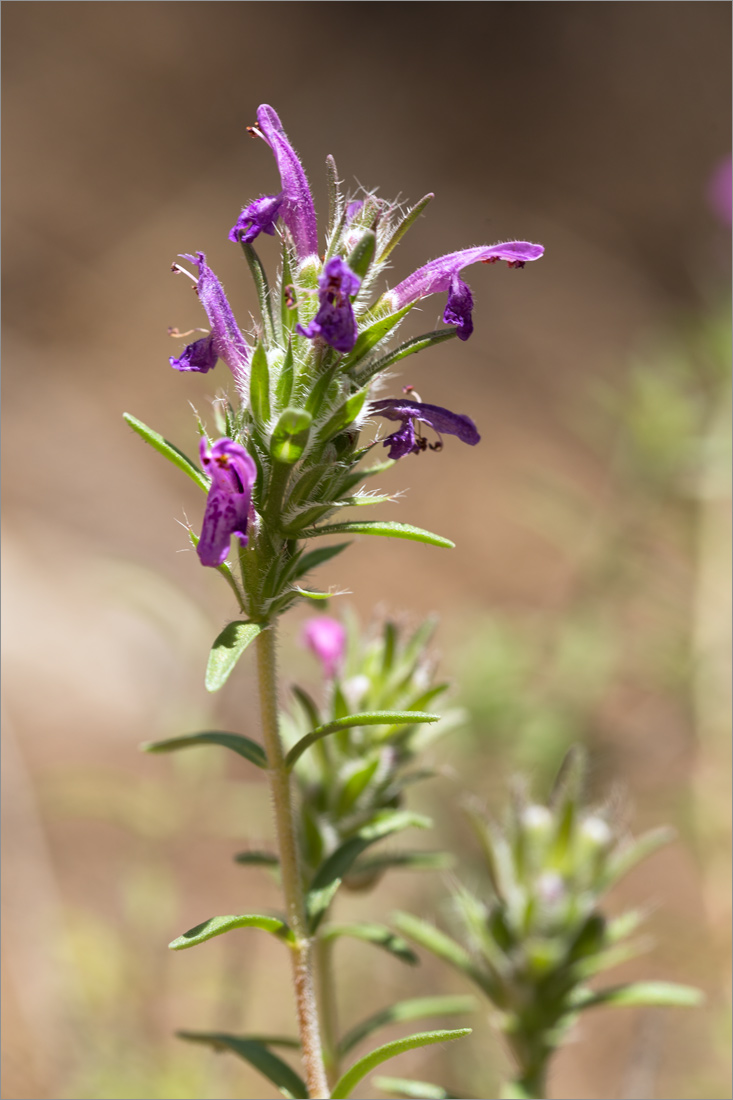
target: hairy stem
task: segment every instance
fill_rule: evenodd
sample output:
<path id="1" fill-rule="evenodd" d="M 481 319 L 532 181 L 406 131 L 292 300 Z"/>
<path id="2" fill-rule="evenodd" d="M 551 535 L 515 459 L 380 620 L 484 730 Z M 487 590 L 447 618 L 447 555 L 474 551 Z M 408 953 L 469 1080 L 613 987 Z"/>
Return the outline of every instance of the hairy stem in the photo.
<path id="1" fill-rule="evenodd" d="M 313 973 L 313 941 L 309 934 L 289 776 L 278 724 L 276 663 L 275 656 L 275 629 L 274 624 L 261 632 L 256 641 L 263 740 L 268 762 L 268 771 L 275 816 L 281 873 L 288 923 L 294 935 L 294 942 L 291 949 L 295 998 L 301 1047 L 309 1096 L 313 1100 L 327 1100 L 330 1095 L 324 1065 Z"/>
<path id="2" fill-rule="evenodd" d="M 324 1060 L 329 1085 L 333 1087 L 340 1075 L 340 1064 L 338 1036 L 337 1010 L 333 977 L 332 956 L 334 941 L 330 939 L 318 938 L 315 945 L 316 968 L 318 983 L 319 1002 L 322 1015 Z"/>

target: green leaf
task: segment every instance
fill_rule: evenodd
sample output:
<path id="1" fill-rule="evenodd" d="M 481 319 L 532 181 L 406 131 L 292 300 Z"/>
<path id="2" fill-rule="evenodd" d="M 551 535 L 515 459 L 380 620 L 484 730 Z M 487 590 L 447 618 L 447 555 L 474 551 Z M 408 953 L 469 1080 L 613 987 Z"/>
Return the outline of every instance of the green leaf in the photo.
<path id="1" fill-rule="evenodd" d="M 297 700 L 303 709 L 307 718 L 311 725 L 316 726 L 320 726 L 320 715 L 317 707 L 311 696 L 303 689 L 296 685 L 292 685 L 291 689 Z"/>
<path id="2" fill-rule="evenodd" d="M 604 1005 L 610 1005 L 622 1007 L 656 1006 L 695 1007 L 701 1004 L 704 998 L 702 993 L 698 989 L 680 984 L 660 981 L 641 981 L 607 988 L 596 992 L 586 991 L 574 1007 L 579 1010 Z"/>
<path id="3" fill-rule="evenodd" d="M 360 922 L 344 924 L 332 924 L 322 928 L 318 937 L 323 940 L 346 936 L 362 940 L 377 945 L 408 965 L 416 965 L 420 962 L 418 956 L 414 953 L 405 940 L 398 936 L 385 925 L 371 922 Z"/>
<path id="4" fill-rule="evenodd" d="M 270 418 L 269 368 L 266 353 L 261 343 L 258 343 L 253 353 L 250 370 L 250 407 L 255 420 L 262 429 L 266 426 Z"/>
<path id="5" fill-rule="evenodd" d="M 627 874 L 638 864 L 662 847 L 672 842 L 676 835 L 674 830 L 670 827 L 660 827 L 649 831 L 614 853 L 609 857 L 604 876 L 604 887 L 614 884 Z"/>
<path id="6" fill-rule="evenodd" d="M 417 1034 L 385 1044 L 366 1055 L 347 1070 L 337 1082 L 331 1093 L 332 1100 L 345 1100 L 357 1084 L 378 1065 L 404 1052 L 436 1043 L 450 1041 L 471 1034 L 471 1029 L 464 1028 L 455 1030 L 444 1030 Z"/>
<path id="7" fill-rule="evenodd" d="M 409 229 L 434 197 L 434 193 L 428 193 L 422 199 L 417 202 L 415 206 L 408 210 L 404 217 L 395 226 L 392 232 L 380 254 L 380 261 L 386 260 L 386 258 L 396 246 L 404 235 Z"/>
<path id="8" fill-rule="evenodd" d="M 299 579 L 307 574 L 318 566 L 330 560 L 339 554 L 351 544 L 351 541 L 323 547 L 307 553 L 300 558 L 297 563 L 297 569 L 293 575 L 293 579 Z"/>
<path id="9" fill-rule="evenodd" d="M 264 628 L 263 624 L 246 621 L 235 621 L 228 624 L 216 639 L 210 653 L 206 671 L 205 684 L 208 691 L 213 692 L 219 690 L 226 681 L 243 652 Z"/>
<path id="10" fill-rule="evenodd" d="M 271 436 L 270 443 L 270 453 L 275 460 L 285 465 L 292 465 L 300 459 L 308 442 L 312 420 L 311 414 L 305 410 L 289 407 L 283 411 Z"/>
<path id="11" fill-rule="evenodd" d="M 280 861 L 277 855 L 273 853 L 261 850 L 243 851 L 238 853 L 233 857 L 235 862 L 241 865 L 275 867 L 279 866 Z"/>
<path id="12" fill-rule="evenodd" d="M 357 714 L 351 714 L 318 727 L 302 738 L 291 748 L 286 758 L 287 767 L 291 768 L 304 751 L 321 738 L 344 729 L 369 725 L 398 725 L 428 723 L 438 721 L 441 716 L 414 711 L 400 712 L 380 711 Z"/>
<path id="13" fill-rule="evenodd" d="M 434 926 L 410 914 L 399 912 L 394 915 L 393 920 L 399 931 L 463 973 L 483 990 L 490 997 L 494 992 L 492 983 L 479 967 L 474 962 L 469 952 Z"/>
<path id="14" fill-rule="evenodd" d="M 141 750 L 150 753 L 165 753 L 185 748 L 212 744 L 227 748 L 235 752 L 260 768 L 266 769 L 268 765 L 264 750 L 258 743 L 243 735 L 221 731 L 208 731 L 182 736 L 161 741 L 142 743 Z"/>
<path id="15" fill-rule="evenodd" d="M 453 858 L 449 853 L 436 851 L 414 851 L 410 852 L 387 852 L 373 856 L 358 862 L 354 869 L 354 874 L 366 874 L 396 868 L 417 871 L 425 871 L 444 870 L 450 868 L 453 864 Z"/>
<path id="16" fill-rule="evenodd" d="M 446 548 L 454 548 L 455 544 L 450 540 L 411 525 L 392 521 L 371 521 L 366 520 L 328 524 L 319 527 L 303 529 L 297 532 L 297 538 L 302 539 L 319 537 L 335 534 L 359 534 L 408 539 Z"/>
<path id="17" fill-rule="evenodd" d="M 363 408 L 368 392 L 366 388 L 351 395 L 334 413 L 319 430 L 318 439 L 321 444 L 325 443 L 354 422 Z"/>
<path id="18" fill-rule="evenodd" d="M 179 1038 L 189 1041 L 207 1044 L 217 1050 L 228 1050 L 245 1060 L 276 1086 L 283 1095 L 290 1100 L 301 1100 L 308 1097 L 308 1092 L 304 1082 L 289 1065 L 267 1048 L 266 1044 L 267 1040 L 232 1035 L 224 1033 L 205 1033 L 180 1031 L 176 1033 Z"/>
<path id="19" fill-rule="evenodd" d="M 299 596 L 313 600 L 328 600 L 339 594 L 331 591 L 325 592 L 321 592 L 304 589 L 297 585 L 293 585 L 293 589 Z"/>
<path id="20" fill-rule="evenodd" d="M 376 234 L 370 229 L 365 229 L 346 261 L 350 269 L 363 281 L 374 258 L 376 250 Z"/>
<path id="21" fill-rule="evenodd" d="M 287 405 L 290 400 L 292 393 L 294 378 L 294 359 L 292 347 L 292 340 L 288 340 L 287 346 L 283 363 L 280 369 L 277 381 L 275 397 L 278 408 L 282 408 Z"/>
<path id="22" fill-rule="evenodd" d="M 398 311 L 378 319 L 360 332 L 355 345 L 343 364 L 345 370 L 354 366 L 369 353 L 384 339 L 413 308 L 413 302 Z"/>
<path id="23" fill-rule="evenodd" d="M 202 489 L 208 493 L 210 481 L 193 461 L 181 451 L 158 433 L 130 414 L 124 412 L 123 417 L 126 422 L 137 434 L 157 451 L 185 473 Z"/>
<path id="24" fill-rule="evenodd" d="M 444 995 L 413 998 L 395 1003 L 363 1020 L 343 1036 L 339 1048 L 342 1055 L 346 1054 L 365 1038 L 379 1028 L 396 1023 L 436 1016 L 472 1013 L 477 1009 L 476 999 L 469 995 Z"/>
<path id="25" fill-rule="evenodd" d="M 362 385 L 377 374 L 385 370 L 396 362 L 405 357 L 441 343 L 456 336 L 458 330 L 454 326 L 443 329 L 437 330 L 409 339 L 376 361 L 370 363 L 360 371 L 356 373 L 357 382 Z"/>
<path id="26" fill-rule="evenodd" d="M 325 914 L 329 905 L 343 878 L 360 854 L 370 845 L 387 836 L 410 827 L 429 827 L 430 823 L 429 819 L 406 811 L 381 811 L 370 823 L 362 827 L 356 834 L 345 841 L 336 849 L 320 867 L 313 878 L 307 897 L 307 908 L 312 931 L 316 928 Z"/>
<path id="27" fill-rule="evenodd" d="M 328 241 L 336 228 L 343 211 L 344 203 L 339 180 L 337 167 L 333 156 L 329 154 L 326 159 L 327 187 L 329 209 L 326 236 Z"/>
<path id="28" fill-rule="evenodd" d="M 382 1076 L 374 1077 L 374 1085 L 382 1091 L 400 1097 L 404 1097 L 408 1100 L 452 1100 L 452 1095 L 440 1086 L 416 1080 Z"/>
<path id="29" fill-rule="evenodd" d="M 170 950 L 183 950 L 197 945 L 234 929 L 252 927 L 267 931 L 278 938 L 290 943 L 294 941 L 293 934 L 286 923 L 278 918 L 262 915 L 226 915 L 212 918 L 190 929 L 175 939 L 168 945 Z"/>

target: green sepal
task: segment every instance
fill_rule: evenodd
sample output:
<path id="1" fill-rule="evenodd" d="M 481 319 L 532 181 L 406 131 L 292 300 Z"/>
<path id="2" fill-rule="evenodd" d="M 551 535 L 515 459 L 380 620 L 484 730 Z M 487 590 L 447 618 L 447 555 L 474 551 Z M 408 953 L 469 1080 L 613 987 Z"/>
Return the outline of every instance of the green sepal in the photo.
<path id="1" fill-rule="evenodd" d="M 341 190 L 337 166 L 333 157 L 330 153 L 326 159 L 327 190 L 328 198 L 328 218 L 326 234 L 326 240 L 329 240 L 336 229 L 344 208 L 344 202 Z"/>
<path id="2" fill-rule="evenodd" d="M 242 1037 L 223 1033 L 206 1033 L 179 1031 L 176 1036 L 187 1041 L 204 1043 L 219 1051 L 228 1050 L 245 1060 L 276 1086 L 282 1095 L 289 1100 L 307 1100 L 309 1094 L 305 1084 L 298 1074 L 283 1060 L 268 1049 L 268 1043 L 297 1046 L 298 1044 L 290 1040 Z"/>
<path id="3" fill-rule="evenodd" d="M 434 193 L 428 193 L 413 207 L 407 211 L 405 215 L 395 226 L 392 232 L 380 254 L 380 262 L 384 260 L 396 246 L 404 235 L 409 229 L 434 197 Z"/>
<path id="4" fill-rule="evenodd" d="M 320 537 L 333 534 L 360 534 L 385 537 L 401 538 L 446 548 L 454 548 L 455 544 L 450 540 L 414 526 L 407 524 L 391 521 L 370 521 L 368 520 L 329 524 L 318 527 L 304 529 L 297 532 L 297 537 L 301 539 Z"/>
<path id="5" fill-rule="evenodd" d="M 250 368 L 250 381 L 249 385 L 250 407 L 253 416 L 260 428 L 264 429 L 269 421 L 270 417 L 269 367 L 266 353 L 262 344 L 258 343 L 253 352 Z"/>
<path id="6" fill-rule="evenodd" d="M 287 406 L 292 394 L 294 379 L 294 359 L 292 347 L 292 341 L 288 340 L 287 346 L 283 363 L 280 369 L 276 386 L 275 395 L 277 407 L 280 408 Z"/>
<path id="7" fill-rule="evenodd" d="M 348 370 L 356 365 L 382 341 L 413 308 L 415 303 L 411 303 L 398 311 L 378 319 L 359 333 L 355 346 L 345 359 L 343 363 L 343 369 Z"/>
<path id="8" fill-rule="evenodd" d="M 680 984 L 660 981 L 640 981 L 607 988 L 599 991 L 584 990 L 574 1003 L 573 1008 L 577 1011 L 604 1005 L 623 1007 L 651 1006 L 698 1007 L 705 998 L 699 989 Z"/>
<path id="9" fill-rule="evenodd" d="M 355 1086 L 378 1065 L 404 1052 L 436 1043 L 451 1041 L 471 1034 L 471 1028 L 455 1029 L 421 1033 L 393 1041 L 383 1045 L 366 1055 L 348 1069 L 336 1083 L 331 1093 L 332 1100 L 346 1100 Z"/>
<path id="10" fill-rule="evenodd" d="M 241 865 L 250 866 L 278 867 L 280 862 L 279 857 L 275 854 L 270 852 L 259 850 L 253 851 L 243 851 L 236 854 L 233 858 L 235 862 Z"/>
<path id="11" fill-rule="evenodd" d="M 300 459 L 308 442 L 312 420 L 310 413 L 302 409 L 288 407 L 283 411 L 272 433 L 270 441 L 270 453 L 274 460 L 285 465 L 292 465 Z"/>
<path id="12" fill-rule="evenodd" d="M 385 370 L 396 362 L 409 355 L 418 353 L 427 348 L 439 344 L 456 336 L 458 331 L 457 327 L 447 327 L 447 328 L 426 333 L 408 340 L 378 360 L 371 363 L 362 370 L 356 373 L 356 377 L 358 384 L 362 385 L 377 374 Z"/>
<path id="13" fill-rule="evenodd" d="M 185 748 L 206 745 L 216 745 L 230 749 L 262 769 L 266 769 L 268 765 L 266 755 L 262 747 L 258 743 L 243 735 L 219 731 L 208 731 L 195 734 L 182 736 L 164 740 L 144 743 L 140 746 L 143 751 L 150 753 L 166 753 Z"/>
<path id="14" fill-rule="evenodd" d="M 339 1045 L 339 1049 L 342 1056 L 346 1054 L 365 1038 L 379 1028 L 395 1023 L 435 1016 L 473 1013 L 477 1007 L 476 999 L 470 995 L 440 995 L 407 999 L 390 1005 L 362 1021 L 344 1035 Z"/>
<path id="15" fill-rule="evenodd" d="M 481 969 L 477 966 L 469 952 L 434 926 L 410 914 L 399 912 L 394 915 L 393 920 L 399 931 L 460 971 L 481 988 L 483 992 L 491 997 L 494 993 L 493 983 Z"/>
<path id="16" fill-rule="evenodd" d="M 374 1085 L 384 1092 L 406 1100 L 454 1100 L 454 1094 L 448 1092 L 441 1086 L 417 1080 L 383 1076 L 374 1077 Z M 463 1100 L 468 1100 L 464 1096 Z"/>
<path id="17" fill-rule="evenodd" d="M 206 670 L 205 685 L 209 692 L 217 691 L 223 686 L 243 652 L 264 628 L 263 624 L 246 621 L 235 621 L 228 624 L 215 640 L 210 653 Z"/>
<path id="18" fill-rule="evenodd" d="M 408 965 L 419 965 L 419 958 L 404 940 L 385 925 L 372 922 L 356 922 L 345 924 L 332 924 L 322 928 L 319 933 L 319 940 L 326 940 L 345 936 L 362 940 L 380 947 Z"/>
<path id="19" fill-rule="evenodd" d="M 322 445 L 352 424 L 360 414 L 367 398 L 368 390 L 365 388 L 350 396 L 333 414 L 318 431 L 318 440 Z"/>
<path id="20" fill-rule="evenodd" d="M 309 888 L 306 902 L 311 932 L 315 930 L 322 919 L 343 878 L 355 861 L 367 847 L 387 836 L 411 827 L 427 828 L 431 824 L 428 818 L 406 811 L 389 810 L 380 812 L 372 821 L 339 846 L 318 869 Z"/>
<path id="21" fill-rule="evenodd" d="M 363 281 L 373 261 L 376 250 L 376 234 L 370 229 L 365 229 L 346 261 L 350 269 Z"/>
<path id="22" fill-rule="evenodd" d="M 175 446 L 158 433 L 130 414 L 123 412 L 123 417 L 127 424 L 145 441 L 193 480 L 205 493 L 209 491 L 210 481 L 197 465 Z"/>
<path id="23" fill-rule="evenodd" d="M 255 914 L 245 914 L 214 917 L 190 929 L 175 939 L 168 945 L 171 950 L 182 950 L 192 947 L 235 929 L 252 927 L 264 930 L 289 943 L 294 943 L 293 933 L 285 922 L 278 918 Z"/>
<path id="24" fill-rule="evenodd" d="M 440 716 L 416 711 L 403 712 L 376 711 L 348 715 L 318 727 L 302 738 L 291 748 L 286 757 L 286 765 L 290 769 L 306 749 L 325 736 L 353 727 L 369 725 L 384 725 L 388 726 L 427 723 L 438 721 Z"/>

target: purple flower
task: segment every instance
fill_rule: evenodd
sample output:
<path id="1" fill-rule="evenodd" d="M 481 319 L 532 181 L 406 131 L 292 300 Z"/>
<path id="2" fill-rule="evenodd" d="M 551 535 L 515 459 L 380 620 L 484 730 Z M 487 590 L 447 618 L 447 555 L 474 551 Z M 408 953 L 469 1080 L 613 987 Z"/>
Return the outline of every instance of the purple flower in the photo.
<path id="1" fill-rule="evenodd" d="M 510 267 L 523 267 L 525 263 L 540 258 L 544 251 L 544 246 L 516 241 L 490 246 L 481 246 L 448 254 L 432 261 L 416 271 L 397 286 L 386 293 L 385 299 L 395 312 L 412 302 L 432 294 L 448 290 L 448 298 L 443 318 L 443 322 L 457 325 L 459 339 L 467 340 L 473 331 L 472 316 L 473 299 L 469 286 L 459 277 L 459 272 L 465 267 L 478 262 L 489 263 L 506 260 Z"/>
<path id="2" fill-rule="evenodd" d="M 252 487 L 256 478 L 256 467 L 254 461 L 243 447 L 228 438 L 218 439 L 209 450 L 206 438 L 200 440 L 200 456 L 203 469 L 211 477 L 211 482 L 197 551 L 202 565 L 216 567 L 224 562 L 229 552 L 231 535 L 236 534 L 244 547 L 247 542 L 247 526 L 249 515 Z"/>
<path id="3" fill-rule="evenodd" d="M 179 358 L 170 357 L 170 365 L 180 371 L 195 371 L 205 373 L 212 369 L 220 357 L 232 371 L 239 393 L 244 397 L 246 393 L 246 384 L 249 370 L 250 350 L 237 325 L 221 284 L 207 264 L 205 254 L 200 252 L 195 256 L 185 254 L 181 256 L 197 266 L 199 274 L 196 283 L 196 291 L 207 314 L 211 329 L 210 334 L 187 346 Z M 184 271 L 174 264 L 174 270 Z"/>
<path id="4" fill-rule="evenodd" d="M 321 337 L 336 350 L 342 353 L 348 353 L 353 349 L 357 338 L 357 328 L 350 297 L 358 291 L 361 281 L 340 256 L 335 256 L 326 263 L 319 279 L 319 297 L 320 307 L 316 315 L 307 327 L 297 325 L 297 332 L 308 338 Z"/>
<path id="5" fill-rule="evenodd" d="M 415 431 L 415 421 L 424 423 L 440 434 L 444 433 L 455 435 L 462 441 L 473 446 L 480 442 L 480 436 L 473 421 L 467 415 L 454 413 L 442 407 L 405 399 L 387 399 L 371 403 L 371 412 L 389 419 L 402 421 L 401 427 L 384 440 L 384 446 L 390 446 L 389 459 L 398 459 L 410 453 L 419 453 L 429 446 L 433 449 L 439 449 L 439 445 L 429 445 L 425 439 Z"/>
<path id="6" fill-rule="evenodd" d="M 263 232 L 269 235 L 275 235 L 275 227 L 283 201 L 283 191 L 276 195 L 265 195 L 254 201 L 242 210 L 235 224 L 229 233 L 228 239 L 236 243 L 240 242 L 251 243 Z"/>
<path id="7" fill-rule="evenodd" d="M 318 257 L 318 242 L 315 210 L 306 175 L 298 157 L 286 136 L 277 113 L 269 105 L 261 105 L 257 111 L 258 129 L 273 151 L 281 179 L 282 186 L 280 214 L 292 236 L 298 258 L 301 263 Z"/>
<path id="8" fill-rule="evenodd" d="M 346 644 L 346 631 L 342 624 L 337 620 L 324 616 L 320 616 L 309 620 L 305 623 L 302 636 L 303 643 L 309 648 L 322 664 L 324 676 L 332 680 L 337 674 L 345 654 Z"/>

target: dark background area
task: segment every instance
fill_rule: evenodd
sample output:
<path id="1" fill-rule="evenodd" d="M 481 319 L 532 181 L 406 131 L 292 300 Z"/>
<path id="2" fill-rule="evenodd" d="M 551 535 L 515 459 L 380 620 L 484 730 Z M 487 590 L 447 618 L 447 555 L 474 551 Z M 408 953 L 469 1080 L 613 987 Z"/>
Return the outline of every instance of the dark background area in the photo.
<path id="1" fill-rule="evenodd" d="M 225 237 L 243 203 L 278 188 L 273 158 L 245 133 L 260 102 L 274 105 L 307 169 L 318 209 L 325 210 L 325 156 L 332 153 L 347 184 L 414 201 L 430 190 L 437 196 L 395 255 L 395 281 L 440 253 L 506 238 L 541 241 L 546 257 L 521 272 L 481 266 L 466 273 L 476 299 L 472 340 L 427 353 L 402 373 L 426 401 L 470 413 L 482 432 L 482 446 L 420 456 L 384 477 L 385 489 L 410 491 L 385 514 L 453 537 L 453 553 L 389 540 L 363 540 L 329 569 L 328 582 L 352 590 L 351 602 L 366 619 L 377 605 L 416 615 L 439 611 L 447 669 L 461 681 L 461 650 L 494 613 L 562 618 L 585 549 L 622 502 L 611 490 L 613 439 L 599 440 L 589 408 L 598 389 L 621 389 L 634 358 L 713 307 L 729 280 L 728 239 L 704 200 L 709 175 L 730 149 L 730 5 L 716 2 L 561 3 L 14 3 L 2 7 L 4 465 L 6 856 L 4 1097 L 227 1095 L 258 1087 L 236 1065 L 192 1084 L 204 1055 L 170 1045 L 171 1078 L 156 1053 L 176 1026 L 197 1025 L 207 962 L 155 961 L 171 936 L 213 912 L 234 911 L 249 889 L 221 846 L 229 823 L 200 840 L 196 825 L 162 809 L 170 770 L 137 754 L 137 743 L 213 720 L 246 728 L 253 709 L 249 672 L 212 703 L 201 673 L 211 639 L 231 615 L 226 588 L 196 562 L 178 519 L 199 520 L 197 491 L 132 435 L 119 414 L 127 409 L 190 452 L 195 438 L 188 401 L 206 416 L 217 379 L 174 375 L 167 327 L 202 325 L 200 306 L 169 267 L 178 253 L 205 249 L 244 328 L 256 306 L 240 253 Z M 725 904 L 706 895 L 700 854 L 692 843 L 658 859 L 634 900 L 669 908 L 674 918 L 656 975 L 706 983 L 716 1012 L 705 1023 L 676 1020 L 652 1046 L 674 1076 L 664 1096 L 728 1096 L 718 1043 L 726 1017 L 715 975 L 730 959 Z M 698 777 L 693 719 L 659 693 L 610 707 L 606 779 L 629 788 L 650 825 L 664 812 L 686 822 Z M 556 1096 L 620 1096 L 638 1025 L 631 1014 L 621 1023 L 594 1022 L 559 1063 Z M 573 486 L 586 516 L 558 540 L 537 518 L 546 480 Z M 149 966 L 169 969 L 131 995 L 127 961 L 133 939 Z M 296 643 L 300 612 L 284 632 L 283 661 L 295 675 L 314 676 Z M 266 797 L 256 790 L 235 830 L 268 831 Z M 164 873 L 179 891 L 146 922 L 146 901 Z M 239 987 L 265 997 L 269 947 Z M 444 304 L 425 301 L 419 328 L 436 327 Z M 105 1038 L 84 1042 L 89 1019 L 109 1022 Z M 274 1003 L 268 1028 L 288 1027 L 288 1006 Z M 175 790 L 199 789 L 183 766 Z M 145 1040 L 135 1031 L 138 1004 L 145 1004 Z M 669 558 L 660 520 L 658 568 Z"/>

